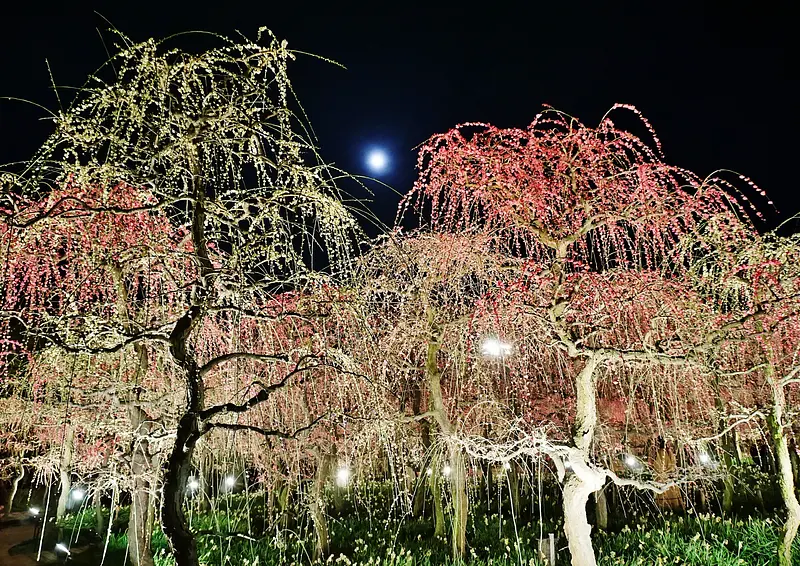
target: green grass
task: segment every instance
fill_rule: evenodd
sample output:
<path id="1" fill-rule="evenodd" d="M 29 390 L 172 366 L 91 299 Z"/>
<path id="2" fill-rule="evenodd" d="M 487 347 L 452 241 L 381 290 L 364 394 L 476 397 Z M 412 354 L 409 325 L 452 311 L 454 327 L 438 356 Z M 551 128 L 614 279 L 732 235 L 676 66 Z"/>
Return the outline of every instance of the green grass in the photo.
<path id="1" fill-rule="evenodd" d="M 776 554 L 781 522 L 770 518 L 755 517 L 722 519 L 716 515 L 680 515 L 632 519 L 630 524 L 614 532 L 596 531 L 592 537 L 600 566 L 639 565 L 739 566 L 746 565 L 777 565 Z M 429 520 L 400 520 L 372 515 L 363 508 L 350 507 L 338 517 L 331 517 L 329 525 L 332 551 L 325 564 L 360 566 L 428 566 L 452 564 L 449 544 L 446 539 L 433 537 L 433 526 Z M 201 563 L 211 566 L 284 566 L 309 564 L 313 546 L 311 534 L 307 525 L 300 521 L 279 537 L 274 530 L 262 535 L 254 534 L 253 540 L 204 534 L 198 537 L 198 547 Z M 483 513 L 477 510 L 469 525 L 470 565 L 479 566 L 536 565 L 535 550 L 540 531 L 539 523 L 514 524 L 510 517 Z M 192 515 L 192 529 L 220 532 L 249 532 L 263 532 L 263 498 L 234 497 L 229 499 L 230 508 L 210 513 Z M 125 555 L 124 519 L 128 516 L 122 511 L 110 540 L 106 564 L 113 566 L 121 565 Z M 162 533 L 158 530 L 152 539 L 156 566 L 170 566 L 174 563 L 167 550 L 167 543 Z M 82 529 L 89 529 L 93 523 L 90 509 L 85 516 L 69 516 L 61 526 L 71 529 L 80 524 Z M 567 546 L 559 523 L 542 524 L 542 533 L 555 532 L 560 537 L 559 547 Z M 568 551 L 562 549 L 559 564 L 568 564 Z M 800 544 L 795 551 L 795 564 L 800 565 Z M 97 551 L 86 563 L 99 564 Z"/>

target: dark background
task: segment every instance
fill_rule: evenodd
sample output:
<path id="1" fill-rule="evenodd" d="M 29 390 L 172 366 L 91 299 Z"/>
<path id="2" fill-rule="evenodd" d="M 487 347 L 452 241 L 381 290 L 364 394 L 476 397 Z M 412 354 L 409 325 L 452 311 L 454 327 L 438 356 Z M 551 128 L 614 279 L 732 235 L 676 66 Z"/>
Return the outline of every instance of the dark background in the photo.
<path id="1" fill-rule="evenodd" d="M 79 2 L 5 7 L 0 15 L 0 95 L 24 98 L 56 110 L 59 104 L 49 87 L 48 59 L 57 85 L 78 86 L 106 59 L 106 48 L 113 50 L 114 37 L 106 31 L 110 23 L 136 41 L 189 30 L 207 30 L 231 35 L 237 29 L 253 39 L 259 26 L 268 26 L 292 48 L 333 59 L 347 67 L 347 71 L 310 57 L 299 57 L 289 72 L 319 138 L 322 156 L 353 173 L 365 174 L 364 151 L 371 145 L 383 145 L 391 152 L 392 168 L 381 179 L 403 193 L 414 181 L 415 147 L 431 135 L 465 121 L 486 121 L 502 127 L 527 125 L 545 102 L 594 126 L 614 102 L 634 103 L 655 126 L 668 161 L 704 175 L 722 167 L 746 174 L 767 191 L 776 208 L 757 202 L 768 219 L 763 228 L 773 227 L 800 211 L 800 197 L 797 193 L 798 59 L 791 53 L 789 3 L 751 2 L 747 9 L 733 4 L 618 3 L 506 3 L 490 2 L 437 3 L 257 2 L 164 2 Z M 16 102 L 0 101 L 0 163 L 27 158 L 49 131 L 41 110 Z M 375 184 L 374 211 L 391 224 L 398 195 Z M 800 229 L 793 220 L 787 230 Z"/>

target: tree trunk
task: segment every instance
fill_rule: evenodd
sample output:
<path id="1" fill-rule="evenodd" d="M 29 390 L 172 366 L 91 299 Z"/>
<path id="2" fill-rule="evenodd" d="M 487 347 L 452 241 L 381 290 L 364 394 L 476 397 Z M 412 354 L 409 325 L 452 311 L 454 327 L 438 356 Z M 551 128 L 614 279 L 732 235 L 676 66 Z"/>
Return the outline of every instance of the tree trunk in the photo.
<path id="1" fill-rule="evenodd" d="M 466 462 L 463 452 L 458 448 L 450 448 L 450 459 L 451 473 L 450 477 L 451 497 L 453 510 L 452 527 L 452 542 L 453 558 L 457 561 L 463 560 L 466 555 L 466 532 L 468 516 L 468 496 L 466 486 Z"/>
<path id="2" fill-rule="evenodd" d="M 132 499 L 127 533 L 130 559 L 133 566 L 153 566 L 153 561 L 151 547 L 151 532 L 148 526 L 148 517 L 151 504 L 151 489 L 149 464 L 148 443 L 144 437 L 149 431 L 146 414 L 138 406 L 131 404 L 129 408 L 129 416 L 134 435 L 134 439 L 131 451 L 131 463 L 130 467 L 132 483 Z"/>
<path id="3" fill-rule="evenodd" d="M 105 518 L 102 505 L 102 494 L 99 489 L 95 489 L 93 496 L 93 506 L 95 514 L 95 529 L 99 537 L 103 538 L 105 527 Z"/>
<path id="4" fill-rule="evenodd" d="M 509 494 L 513 516 L 519 518 L 520 516 L 520 494 L 518 470 L 516 464 L 512 463 L 507 471 L 507 476 L 509 484 Z"/>
<path id="5" fill-rule="evenodd" d="M 315 544 L 313 556 L 313 560 L 323 560 L 330 553 L 330 543 L 325 506 L 324 489 L 332 467 L 333 457 L 327 453 L 319 457 L 317 469 L 311 490 L 309 506 L 315 532 Z"/>
<path id="6" fill-rule="evenodd" d="M 778 562 L 780 566 L 792 566 L 792 545 L 800 525 L 800 503 L 796 497 L 790 457 L 785 431 L 784 414 L 786 402 L 783 387 L 772 375 L 772 368 L 769 367 L 767 374 L 772 386 L 773 402 L 772 411 L 767 420 L 772 438 L 778 472 L 778 482 L 783 501 L 787 511 L 787 517 L 784 526 L 784 535 L 779 547 Z"/>
<path id="7" fill-rule="evenodd" d="M 675 454 L 669 444 L 664 443 L 662 439 L 658 440 L 662 443 L 657 447 L 656 456 L 653 466 L 656 481 L 662 482 L 666 482 L 670 475 L 674 473 L 677 466 L 677 462 Z M 680 490 L 677 486 L 672 486 L 663 492 L 656 494 L 654 499 L 657 506 L 662 509 L 668 509 L 674 511 L 683 509 L 683 499 Z"/>
<path id="8" fill-rule="evenodd" d="M 187 351 L 187 341 L 194 327 L 202 317 L 202 308 L 193 305 L 176 323 L 170 338 L 170 352 L 173 358 L 184 370 L 184 378 L 187 396 L 184 412 L 178 423 L 175 441 L 165 469 L 162 492 L 161 520 L 163 531 L 170 544 L 177 566 L 199 566 L 196 543 L 188 526 L 183 508 L 187 484 L 192 468 L 192 459 L 196 444 L 202 435 L 200 429 L 200 422 L 203 405 L 204 387 L 199 367 L 192 353 Z M 194 225 L 199 220 L 195 217 L 192 230 L 199 229 Z"/>
<path id="9" fill-rule="evenodd" d="M 56 519 L 59 520 L 66 514 L 66 510 L 70 495 L 71 489 L 71 473 L 74 445 L 74 430 L 71 424 L 67 424 L 65 427 L 59 470 L 60 474 L 60 493 L 57 505 L 56 514 Z"/>
<path id="10" fill-rule="evenodd" d="M 797 484 L 800 483 L 800 456 L 798 455 L 797 444 L 795 438 L 792 438 L 789 444 L 789 456 L 790 456 L 793 478 L 795 485 L 799 485 Z"/>
<path id="11" fill-rule="evenodd" d="M 164 476 L 161 519 L 164 532 L 170 543 L 177 566 L 198 566 L 199 562 L 196 544 L 194 538 L 189 530 L 183 508 L 183 504 L 187 483 L 191 470 L 191 461 L 194 448 L 193 438 L 197 433 L 197 416 L 192 413 L 187 413 L 180 420 L 177 429 L 175 444 L 168 460 Z"/>
<path id="12" fill-rule="evenodd" d="M 5 517 L 8 517 L 11 513 L 14 502 L 18 489 L 19 484 L 24 476 L 24 467 L 17 461 L 17 472 L 12 481 L 11 488 L 6 501 Z"/>
<path id="13" fill-rule="evenodd" d="M 577 473 L 572 473 L 567 477 L 563 491 L 564 521 L 564 531 L 568 542 L 572 566 L 596 566 L 596 560 L 591 537 L 591 526 L 588 521 L 586 507 L 590 495 L 596 492 L 602 484 L 600 478 L 596 478 L 592 481 L 586 482 L 581 479 Z"/>
<path id="14" fill-rule="evenodd" d="M 602 488 L 594 493 L 595 507 L 595 514 L 596 524 L 599 529 L 606 531 L 608 530 L 608 510 L 607 499 L 605 493 L 605 488 Z"/>
<path id="15" fill-rule="evenodd" d="M 412 516 L 416 518 L 422 518 L 424 506 L 427 486 L 426 477 L 427 479 L 426 472 L 423 467 L 417 475 L 414 494 L 413 493 Z"/>
<path id="16" fill-rule="evenodd" d="M 445 533 L 445 524 L 444 513 L 441 494 L 441 476 L 440 461 L 435 457 L 432 461 L 432 473 L 430 478 L 430 482 L 433 502 L 434 516 L 434 537 L 444 537 Z"/>
<path id="17" fill-rule="evenodd" d="M 568 541 L 572 566 L 597 566 L 591 538 L 591 527 L 588 521 L 586 506 L 590 495 L 602 488 L 605 477 L 588 467 L 591 457 L 591 452 L 597 421 L 597 416 L 595 370 L 599 364 L 599 359 L 591 356 L 576 378 L 576 414 L 573 441 L 581 456 L 571 461 L 573 472 L 567 476 L 563 492 L 564 520 L 564 530 Z"/>
<path id="18" fill-rule="evenodd" d="M 204 407 L 204 384 L 196 356 L 188 348 L 189 339 L 193 331 L 202 320 L 205 310 L 203 306 L 214 292 L 213 286 L 214 268 L 209 256 L 206 235 L 205 189 L 199 169 L 195 166 L 192 171 L 194 180 L 192 191 L 194 199 L 191 229 L 191 237 L 195 250 L 194 258 L 199 263 L 199 279 L 192 289 L 193 304 L 175 324 L 169 338 L 171 357 L 182 368 L 186 395 L 185 406 L 177 427 L 175 441 L 164 474 L 161 521 L 164 534 L 169 542 L 177 566 L 199 566 L 196 542 L 188 526 L 183 508 L 187 482 L 191 471 L 193 454 L 197 442 L 201 437 L 201 413 Z"/>

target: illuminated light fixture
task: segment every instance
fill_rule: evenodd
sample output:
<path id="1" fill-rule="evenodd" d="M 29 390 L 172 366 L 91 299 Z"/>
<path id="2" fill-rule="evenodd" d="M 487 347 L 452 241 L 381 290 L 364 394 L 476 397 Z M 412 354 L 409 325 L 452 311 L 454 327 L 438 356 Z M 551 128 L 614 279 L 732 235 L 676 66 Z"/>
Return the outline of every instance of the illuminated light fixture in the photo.
<path id="1" fill-rule="evenodd" d="M 84 490 L 80 488 L 77 488 L 72 491 L 72 498 L 76 500 L 82 500 L 86 494 Z"/>
<path id="2" fill-rule="evenodd" d="M 338 469 L 336 475 L 336 482 L 339 487 L 347 487 L 350 477 L 350 471 L 348 468 L 343 466 Z"/>
<path id="3" fill-rule="evenodd" d="M 37 507 L 30 507 L 29 509 L 29 513 L 33 516 L 38 516 L 40 512 L 40 509 Z"/>
<path id="4" fill-rule="evenodd" d="M 492 337 L 484 340 L 481 347 L 483 355 L 489 357 L 498 358 L 506 356 L 510 354 L 512 349 L 511 345 L 496 338 Z"/>
<path id="5" fill-rule="evenodd" d="M 450 465 L 445 465 L 442 470 L 442 473 L 446 478 L 447 476 L 448 478 L 452 471 L 452 469 Z"/>
<path id="6" fill-rule="evenodd" d="M 706 465 L 710 464 L 712 460 L 710 455 L 706 452 L 699 452 L 698 459 L 701 465 Z"/>
<path id="7" fill-rule="evenodd" d="M 227 475 L 224 480 L 224 483 L 227 488 L 232 488 L 236 485 L 236 480 L 235 476 L 231 475 Z"/>
<path id="8" fill-rule="evenodd" d="M 426 473 L 426 475 L 431 476 L 433 472 L 433 470 L 431 468 L 427 468 Z"/>
<path id="9" fill-rule="evenodd" d="M 506 470 L 510 470 L 511 468 L 511 464 L 507 461 L 505 462 L 503 462 L 503 468 Z"/>
<path id="10" fill-rule="evenodd" d="M 191 477 L 188 482 L 188 488 L 193 491 L 197 490 L 200 486 L 199 482 L 196 478 L 192 477 Z"/>
<path id="11" fill-rule="evenodd" d="M 67 546 L 62 543 L 57 543 L 55 546 L 56 551 L 62 552 L 69 556 L 71 553 Z"/>

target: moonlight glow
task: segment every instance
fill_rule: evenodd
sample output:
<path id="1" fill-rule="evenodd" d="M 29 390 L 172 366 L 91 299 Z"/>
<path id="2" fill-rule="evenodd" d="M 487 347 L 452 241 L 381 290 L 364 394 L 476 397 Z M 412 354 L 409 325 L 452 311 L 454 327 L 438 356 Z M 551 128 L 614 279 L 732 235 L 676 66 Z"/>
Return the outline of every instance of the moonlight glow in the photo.
<path id="1" fill-rule="evenodd" d="M 367 165 L 373 173 L 377 174 L 385 172 L 389 164 L 389 158 L 387 153 L 381 149 L 372 149 L 367 153 L 366 160 Z"/>

